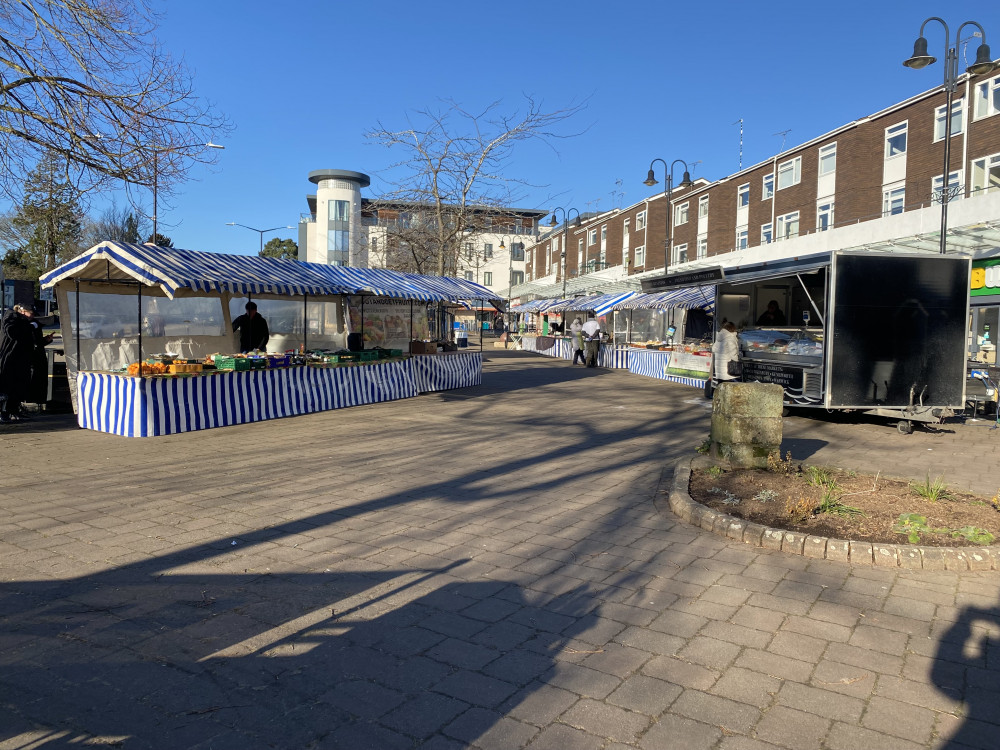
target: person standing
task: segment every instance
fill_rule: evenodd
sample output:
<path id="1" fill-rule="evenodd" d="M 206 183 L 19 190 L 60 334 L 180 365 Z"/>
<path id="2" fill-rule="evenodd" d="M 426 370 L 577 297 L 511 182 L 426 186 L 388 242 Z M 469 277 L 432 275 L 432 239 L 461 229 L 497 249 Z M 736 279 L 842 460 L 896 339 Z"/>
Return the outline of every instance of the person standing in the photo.
<path id="1" fill-rule="evenodd" d="M 736 380 L 737 376 L 729 373 L 729 362 L 738 362 L 739 354 L 739 343 L 735 325 L 731 322 L 725 322 L 718 332 L 717 336 L 712 348 L 715 377 L 718 382 Z"/>
<path id="2" fill-rule="evenodd" d="M 583 324 L 582 331 L 586 340 L 586 367 L 596 367 L 600 350 L 601 332 L 600 323 L 596 320 L 594 312 L 589 312 L 587 322 Z"/>
<path id="3" fill-rule="evenodd" d="M 269 338 L 269 330 L 266 320 L 257 311 L 256 303 L 249 301 L 245 306 L 245 314 L 239 316 L 232 323 L 232 328 L 235 333 L 238 329 L 240 333 L 240 346 L 241 354 L 256 350 L 265 351 Z"/>
<path id="4" fill-rule="evenodd" d="M 48 358 L 46 347 L 54 338 L 53 334 L 44 334 L 43 325 L 53 325 L 55 316 L 39 317 L 36 312 L 31 318 L 30 322 L 34 339 L 34 347 L 31 357 L 31 377 L 25 400 L 29 403 L 44 405 L 47 401 L 49 374 Z"/>
<path id="5" fill-rule="evenodd" d="M 34 309 L 16 305 L 7 312 L 0 323 L 0 424 L 6 424 L 22 421 L 21 404 L 28 390 L 31 378 L 31 366 L 35 345 L 35 336 L 31 321 L 34 315 Z"/>
<path id="6" fill-rule="evenodd" d="M 578 316 L 571 322 L 570 329 L 571 340 L 574 351 L 572 364 L 576 366 L 578 359 L 581 364 L 586 364 L 584 349 L 583 325 L 580 317 Z"/>

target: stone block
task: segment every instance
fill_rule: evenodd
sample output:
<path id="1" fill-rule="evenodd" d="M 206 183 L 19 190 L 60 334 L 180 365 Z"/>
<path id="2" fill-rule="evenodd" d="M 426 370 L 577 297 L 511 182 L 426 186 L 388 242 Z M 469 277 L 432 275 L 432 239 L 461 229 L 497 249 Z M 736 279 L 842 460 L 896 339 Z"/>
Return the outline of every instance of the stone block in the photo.
<path id="1" fill-rule="evenodd" d="M 782 530 L 766 528 L 762 537 L 762 542 L 761 546 L 768 549 L 776 550 L 780 550 L 784 533 Z"/>
<path id="2" fill-rule="evenodd" d="M 699 521 L 699 524 L 701 528 L 707 531 L 712 531 L 717 517 L 720 516 L 718 512 L 707 507 L 702 510 L 701 517 Z"/>
<path id="3" fill-rule="evenodd" d="M 898 549 L 897 545 L 879 544 L 873 545 L 873 553 L 874 565 L 880 567 L 898 567 Z"/>
<path id="4" fill-rule="evenodd" d="M 702 516 L 708 509 L 697 503 L 692 503 L 690 510 L 690 516 L 689 521 L 692 525 L 700 527 Z"/>
<path id="5" fill-rule="evenodd" d="M 849 541 L 850 551 L 850 562 L 862 564 L 874 565 L 873 552 L 873 547 L 872 543 Z"/>
<path id="6" fill-rule="evenodd" d="M 798 554 L 802 554 L 805 541 L 806 535 L 794 532 L 784 531 L 781 546 L 782 551 Z"/>
<path id="7" fill-rule="evenodd" d="M 767 455 L 777 448 L 773 446 L 758 446 L 743 444 L 721 444 L 713 442 L 712 446 L 713 454 L 728 461 L 733 468 L 767 468 Z"/>
<path id="8" fill-rule="evenodd" d="M 846 563 L 850 561 L 850 542 L 845 540 L 828 539 L 826 546 L 826 559 L 834 561 Z"/>
<path id="9" fill-rule="evenodd" d="M 923 560 L 919 548 L 912 545 L 900 545 L 898 549 L 898 554 L 897 556 L 899 567 L 909 569 L 922 569 L 923 565 Z"/>
<path id="10" fill-rule="evenodd" d="M 712 417 L 711 436 L 713 441 L 723 444 L 742 444 L 770 446 L 772 450 L 777 450 L 780 445 L 783 433 L 782 417 L 752 417 L 714 413 Z"/>
<path id="11" fill-rule="evenodd" d="M 805 538 L 803 549 L 803 553 L 806 557 L 822 559 L 825 558 L 828 539 L 824 537 L 810 535 Z"/>
<path id="12" fill-rule="evenodd" d="M 945 566 L 944 557 L 940 548 L 928 547 L 918 547 L 922 558 L 922 568 L 925 570 L 945 570 Z"/>
<path id="13" fill-rule="evenodd" d="M 990 570 L 994 569 L 994 556 L 989 548 L 969 548 L 967 551 L 968 561 L 970 570 Z"/>
<path id="14" fill-rule="evenodd" d="M 731 416 L 766 417 L 780 417 L 783 407 L 783 388 L 777 384 L 726 382 L 719 385 L 713 397 L 713 414 L 720 411 Z"/>
<path id="15" fill-rule="evenodd" d="M 951 571 L 967 571 L 969 568 L 967 559 L 964 553 L 958 550 L 950 548 L 942 548 L 941 551 L 944 562 L 945 569 Z"/>
<path id="16" fill-rule="evenodd" d="M 727 525 L 726 536 L 737 541 L 742 541 L 745 528 L 746 522 L 737 518 L 731 518 Z"/>
<path id="17" fill-rule="evenodd" d="M 762 538 L 767 528 L 760 524 L 752 523 L 747 523 L 744 530 L 743 541 L 754 546 L 762 546 Z"/>
<path id="18" fill-rule="evenodd" d="M 670 506 L 672 511 L 679 517 L 686 522 L 691 522 L 692 510 L 693 501 L 686 497 L 681 497 L 674 493 L 670 496 Z"/>

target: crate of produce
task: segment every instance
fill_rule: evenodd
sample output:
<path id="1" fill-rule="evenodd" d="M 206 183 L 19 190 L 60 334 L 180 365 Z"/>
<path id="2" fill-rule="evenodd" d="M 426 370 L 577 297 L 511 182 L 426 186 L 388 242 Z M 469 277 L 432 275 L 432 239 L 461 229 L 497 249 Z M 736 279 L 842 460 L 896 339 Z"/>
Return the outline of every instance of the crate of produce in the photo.
<path id="1" fill-rule="evenodd" d="M 285 367 L 290 366 L 291 362 L 291 357 L 287 355 L 281 356 L 269 356 L 270 367 Z"/>
<path id="2" fill-rule="evenodd" d="M 250 363 L 246 358 L 238 357 L 216 356 L 215 361 L 216 369 L 221 370 L 246 371 L 251 369 Z"/>
<path id="3" fill-rule="evenodd" d="M 385 359 L 402 356 L 402 349 L 390 349 L 378 347 L 374 350 L 378 353 L 380 359 Z"/>
<path id="4" fill-rule="evenodd" d="M 204 369 L 201 363 L 178 363 L 176 362 L 167 366 L 167 370 L 169 374 L 186 373 L 191 373 L 200 372 Z"/>
<path id="5" fill-rule="evenodd" d="M 363 350 L 355 353 L 358 355 L 358 361 L 360 362 L 377 361 L 379 358 L 379 352 L 375 350 Z"/>
<path id="6" fill-rule="evenodd" d="M 246 358 L 250 365 L 251 370 L 267 369 L 269 362 L 268 358 L 264 357 L 248 357 Z"/>

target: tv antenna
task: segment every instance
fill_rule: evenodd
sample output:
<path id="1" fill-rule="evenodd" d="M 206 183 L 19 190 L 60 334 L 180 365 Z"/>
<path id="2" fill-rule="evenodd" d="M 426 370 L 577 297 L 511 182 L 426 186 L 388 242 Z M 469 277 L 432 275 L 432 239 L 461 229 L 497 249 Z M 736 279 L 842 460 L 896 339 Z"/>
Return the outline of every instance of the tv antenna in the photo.
<path id="1" fill-rule="evenodd" d="M 739 118 L 741 119 L 731 124 L 736 125 L 737 123 L 740 127 L 739 136 L 739 171 L 743 170 L 742 169 L 743 137 L 743 118 Z"/>
<path id="2" fill-rule="evenodd" d="M 782 144 L 779 153 L 782 153 L 784 150 L 786 137 L 789 132 L 791 132 L 791 129 L 785 129 L 787 130 L 777 132 L 772 135 L 777 136 L 779 135 L 782 136 Z"/>
<path id="3" fill-rule="evenodd" d="M 695 160 L 690 162 L 689 161 L 690 171 L 693 178 L 696 167 L 700 164 L 703 163 L 702 160 Z"/>

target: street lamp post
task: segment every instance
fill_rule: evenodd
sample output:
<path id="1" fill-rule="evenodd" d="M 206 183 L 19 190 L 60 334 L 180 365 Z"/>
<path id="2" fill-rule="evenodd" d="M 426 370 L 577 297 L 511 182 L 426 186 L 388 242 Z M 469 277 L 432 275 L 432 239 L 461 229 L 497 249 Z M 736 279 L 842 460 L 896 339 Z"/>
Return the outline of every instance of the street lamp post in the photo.
<path id="1" fill-rule="evenodd" d="M 158 158 L 161 153 L 169 153 L 178 149 L 191 148 L 198 146 L 202 146 L 217 149 L 225 149 L 225 146 L 210 142 L 203 144 L 191 144 L 184 146 L 174 146 L 162 148 L 152 148 L 153 158 L 153 239 L 154 245 L 157 241 L 157 232 L 158 218 L 157 214 L 158 204 Z"/>
<path id="2" fill-rule="evenodd" d="M 510 310 L 512 302 L 513 270 L 513 264 L 514 244 L 512 240 L 509 252 L 509 268 L 508 283 L 507 306 L 507 336 L 504 342 L 504 347 L 506 350 L 510 337 L 510 332 L 514 317 Z M 508 249 L 505 244 L 505 240 L 511 240 L 511 235 L 502 235 L 500 239 L 499 250 L 503 251 Z"/>
<path id="3" fill-rule="evenodd" d="M 924 36 L 924 30 L 929 21 L 938 21 L 945 29 L 944 90 L 946 95 L 941 206 L 940 253 L 946 254 L 947 213 L 949 200 L 950 140 L 952 133 L 952 104 L 957 85 L 958 72 L 957 49 L 963 28 L 970 25 L 978 28 L 983 40 L 977 50 L 976 61 L 966 69 L 972 75 L 989 73 L 997 67 L 992 60 L 983 27 L 975 21 L 967 21 L 960 26 L 956 34 L 954 46 L 950 46 L 950 34 L 948 26 L 944 20 L 938 17 L 930 17 L 923 22 L 920 29 L 920 35 L 914 44 L 913 55 L 903 62 L 904 66 L 914 69 L 920 69 L 934 63 L 937 59 L 928 54 L 927 40 Z"/>
<path id="4" fill-rule="evenodd" d="M 669 256 L 671 244 L 672 222 L 673 221 L 671 200 L 673 187 L 673 169 L 679 163 L 684 165 L 684 171 L 682 180 L 678 188 L 688 188 L 693 184 L 690 177 L 688 164 L 683 160 L 677 158 L 668 166 L 662 158 L 656 158 L 651 161 L 647 177 L 643 184 L 651 187 L 659 183 L 654 176 L 653 165 L 658 161 L 663 164 L 665 171 L 665 186 L 666 210 L 667 214 L 666 221 L 666 231 L 664 251 L 664 274 L 666 275 L 669 264 Z"/>
<path id="5" fill-rule="evenodd" d="M 551 213 L 550 227 L 557 227 L 557 222 L 556 211 L 563 211 L 563 239 L 561 256 L 562 290 L 562 297 L 566 298 L 566 274 L 567 270 L 566 255 L 566 242 L 568 235 L 568 225 L 570 212 L 576 212 L 576 218 L 573 225 L 575 227 L 580 227 L 581 223 L 581 218 L 578 210 L 574 208 L 565 209 L 562 207 L 555 207 Z"/>
<path id="6" fill-rule="evenodd" d="M 234 222 L 228 222 L 226 226 L 239 226 L 259 233 L 260 239 L 260 246 L 259 255 L 263 256 L 263 235 L 266 233 L 283 229 L 293 229 L 294 227 L 290 225 L 276 227 L 265 229 L 259 229 L 238 223 Z"/>

